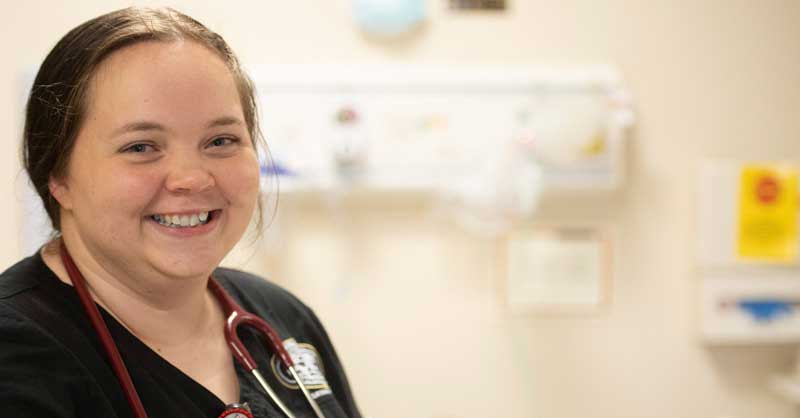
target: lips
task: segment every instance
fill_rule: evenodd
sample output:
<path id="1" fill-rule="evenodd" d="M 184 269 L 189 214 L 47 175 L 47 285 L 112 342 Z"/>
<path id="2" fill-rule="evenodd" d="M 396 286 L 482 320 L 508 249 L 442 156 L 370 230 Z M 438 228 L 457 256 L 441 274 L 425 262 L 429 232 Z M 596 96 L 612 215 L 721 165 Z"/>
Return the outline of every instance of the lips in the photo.
<path id="1" fill-rule="evenodd" d="M 177 228 L 196 227 L 198 225 L 207 223 L 209 219 L 209 212 L 205 211 L 200 212 L 185 214 L 160 214 L 151 216 L 152 219 L 162 225 Z"/>
<path id="2" fill-rule="evenodd" d="M 152 220 L 162 226 L 175 229 L 190 229 L 199 227 L 207 224 L 213 220 L 222 210 L 213 210 L 211 211 L 207 211 L 187 212 L 171 214 L 158 214 L 147 216 Z"/>

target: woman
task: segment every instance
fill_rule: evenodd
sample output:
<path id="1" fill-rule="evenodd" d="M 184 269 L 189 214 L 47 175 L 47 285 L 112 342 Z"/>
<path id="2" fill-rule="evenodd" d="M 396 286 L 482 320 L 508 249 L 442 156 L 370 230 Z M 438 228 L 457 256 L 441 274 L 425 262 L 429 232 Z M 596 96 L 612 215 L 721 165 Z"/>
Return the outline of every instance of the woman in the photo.
<path id="1" fill-rule="evenodd" d="M 243 234 L 258 205 L 259 177 L 256 144 L 258 130 L 252 86 L 223 38 L 177 11 L 130 8 L 103 15 L 78 26 L 63 37 L 42 63 L 29 97 L 24 135 L 24 159 L 27 170 L 58 235 L 39 252 L 0 275 L 0 402 L 4 415 L 19 417 L 142 417 L 142 409 L 151 417 L 216 417 L 250 413 L 257 417 L 298 416 L 359 417 L 347 380 L 325 331 L 310 309 L 284 290 L 251 275 L 217 266 Z M 296 374 L 290 374 L 283 362 L 250 327 L 238 332 L 265 381 L 283 405 L 276 404 L 240 362 L 235 362 L 224 332 L 228 313 L 212 284 L 219 283 L 236 302 L 273 326 L 295 366 Z M 94 324 L 88 319 L 94 306 L 99 306 L 103 324 Z M 108 328 L 114 347 L 102 344 L 103 325 Z M 115 349 L 128 369 L 112 366 Z M 85 287 L 88 291 L 84 310 L 77 291 Z M 128 375 L 136 393 L 123 389 Z"/>

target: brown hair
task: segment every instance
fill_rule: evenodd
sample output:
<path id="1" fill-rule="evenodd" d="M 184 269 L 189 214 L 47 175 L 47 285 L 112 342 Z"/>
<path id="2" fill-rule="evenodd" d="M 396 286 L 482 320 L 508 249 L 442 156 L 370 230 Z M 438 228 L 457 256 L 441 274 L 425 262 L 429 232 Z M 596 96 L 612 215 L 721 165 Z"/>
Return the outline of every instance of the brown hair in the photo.
<path id="1" fill-rule="evenodd" d="M 55 46 L 46 57 L 37 74 L 27 103 L 22 152 L 23 162 L 35 189 L 41 198 L 54 229 L 60 231 L 60 206 L 49 191 L 49 179 L 66 176 L 69 159 L 86 111 L 89 82 L 101 62 L 114 51 L 141 42 L 190 40 L 198 43 L 217 53 L 230 69 L 236 83 L 246 124 L 254 146 L 258 142 L 265 146 L 259 130 L 253 84 L 241 68 L 237 58 L 223 38 L 192 18 L 170 8 L 158 9 L 131 7 L 106 14 L 90 20 L 69 31 Z M 262 212 L 262 203 L 259 197 L 258 214 Z M 259 231 L 263 224 L 258 216 Z"/>

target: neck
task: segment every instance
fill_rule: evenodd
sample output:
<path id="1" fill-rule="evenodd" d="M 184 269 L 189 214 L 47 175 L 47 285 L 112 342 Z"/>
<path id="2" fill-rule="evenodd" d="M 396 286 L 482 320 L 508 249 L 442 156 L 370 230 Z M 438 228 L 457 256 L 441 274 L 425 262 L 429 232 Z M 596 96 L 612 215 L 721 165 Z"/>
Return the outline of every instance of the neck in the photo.
<path id="1" fill-rule="evenodd" d="M 155 271 L 150 274 L 134 277 L 127 273 L 134 269 L 115 269 L 113 263 L 105 263 L 93 256 L 78 235 L 64 229 L 63 240 L 78 269 L 81 273 L 93 299 L 137 337 L 157 351 L 174 349 L 191 344 L 199 339 L 207 337 L 217 323 L 214 319 L 221 315 L 213 298 L 207 288 L 208 275 L 178 280 L 160 275 Z M 49 243 L 42 251 L 45 262 L 62 281 L 72 285 L 72 281 L 66 271 L 59 254 L 60 241 L 56 239 Z"/>

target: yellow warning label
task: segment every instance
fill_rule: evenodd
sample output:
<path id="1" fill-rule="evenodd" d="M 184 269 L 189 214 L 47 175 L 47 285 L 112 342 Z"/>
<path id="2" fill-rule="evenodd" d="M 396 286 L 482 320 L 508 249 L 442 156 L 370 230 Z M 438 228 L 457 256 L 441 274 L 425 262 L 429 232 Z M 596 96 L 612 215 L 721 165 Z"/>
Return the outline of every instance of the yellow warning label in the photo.
<path id="1" fill-rule="evenodd" d="M 762 261 L 788 263 L 796 261 L 798 254 L 797 220 L 798 198 L 797 169 L 784 166 L 752 165 L 743 167 L 740 177 L 737 252 L 740 259 L 751 261 Z"/>

